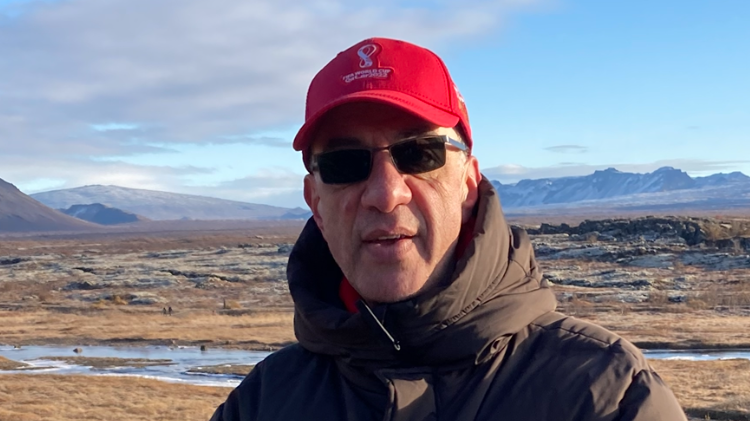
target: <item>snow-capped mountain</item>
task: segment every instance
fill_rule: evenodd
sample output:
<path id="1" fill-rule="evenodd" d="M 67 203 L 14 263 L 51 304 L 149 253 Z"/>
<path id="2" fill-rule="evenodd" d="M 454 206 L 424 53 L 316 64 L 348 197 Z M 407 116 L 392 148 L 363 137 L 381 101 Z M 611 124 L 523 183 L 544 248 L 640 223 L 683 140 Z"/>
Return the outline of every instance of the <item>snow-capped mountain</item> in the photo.
<path id="1" fill-rule="evenodd" d="M 93 185 L 82 187 L 37 193 L 30 196 L 50 207 L 58 209 L 66 209 L 74 205 L 84 205 L 98 203 L 156 220 L 189 220 L 262 219 L 287 219 L 293 209 L 200 196 L 112 186 Z"/>
<path id="2" fill-rule="evenodd" d="M 683 171 L 670 167 L 663 167 L 651 173 L 642 174 L 621 172 L 613 168 L 595 172 L 588 176 L 553 178 L 530 180 L 522 180 L 514 184 L 502 184 L 497 181 L 491 181 L 498 191 L 503 205 L 505 209 L 567 204 L 605 200 L 612 203 L 613 199 L 634 195 L 645 198 L 652 193 L 676 192 L 670 196 L 674 198 L 680 192 L 684 192 L 683 196 L 701 200 L 701 193 L 729 186 L 750 186 L 750 177 L 738 172 L 727 174 L 715 174 L 710 176 L 693 178 Z"/>
<path id="3" fill-rule="evenodd" d="M 696 187 L 718 186 L 727 185 L 735 183 L 750 183 L 750 177 L 740 172 L 733 172 L 728 174 L 720 173 L 704 177 L 695 177 Z"/>

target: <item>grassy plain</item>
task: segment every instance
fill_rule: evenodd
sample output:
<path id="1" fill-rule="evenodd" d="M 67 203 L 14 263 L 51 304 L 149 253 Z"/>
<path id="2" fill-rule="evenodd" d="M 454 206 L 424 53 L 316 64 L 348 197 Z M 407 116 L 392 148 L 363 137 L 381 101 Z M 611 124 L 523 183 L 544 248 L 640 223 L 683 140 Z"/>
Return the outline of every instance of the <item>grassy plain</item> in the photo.
<path id="1" fill-rule="evenodd" d="M 199 345 L 260 350 L 275 349 L 294 341 L 291 301 L 284 280 L 284 262 L 301 226 L 292 224 L 268 228 L 261 226 L 215 230 L 4 237 L 0 241 L 0 342 L 9 345 L 66 345 L 84 348 L 88 345 Z M 643 276 L 654 280 L 648 299 L 635 302 L 600 298 L 624 293 L 635 297 L 640 291 L 556 285 L 562 311 L 601 324 L 645 348 L 750 348 L 750 308 L 743 297 L 750 292 L 748 269 L 706 270 L 696 266 L 676 265 L 666 268 L 648 268 Z M 225 399 L 229 389 L 171 384 L 135 378 L 60 376 L 44 374 L 0 374 L 0 420 L 155 420 L 207 420 L 215 407 Z M 700 418 L 750 420 L 750 362 L 652 361 L 690 414 Z M 625 274 L 643 269 L 580 260 L 541 260 L 543 272 L 579 273 L 581 277 L 614 269 Z M 684 276 L 686 302 L 671 302 L 666 288 L 676 276 Z M 13 367 L 14 362 L 0 359 L 0 369 Z M 161 314 L 169 305 L 175 310 L 172 316 Z"/>
<path id="2" fill-rule="evenodd" d="M 650 311 L 646 312 L 634 311 L 624 313 L 612 312 L 592 312 L 578 316 L 592 321 L 620 334 L 643 349 L 667 348 L 676 349 L 713 349 L 750 348 L 750 316 L 746 314 L 724 314 L 711 310 L 693 310 L 695 311 L 673 312 Z"/>
<path id="3" fill-rule="evenodd" d="M 188 311 L 170 317 L 162 315 L 160 308 L 148 312 L 142 311 L 130 312 L 128 308 L 113 307 L 81 313 L 64 313 L 42 309 L 7 311 L 0 311 L 0 337 L 4 343 L 15 345 L 35 345 L 52 344 L 76 346 L 95 345 L 206 345 L 261 350 L 274 349 L 294 341 L 291 312 L 267 312 L 263 311 L 238 315 L 218 314 L 208 311 Z"/>
<path id="4" fill-rule="evenodd" d="M 289 311 L 262 311 L 236 315 L 218 314 L 197 311 L 171 317 L 162 316 L 160 311 L 131 313 L 117 307 L 86 314 L 68 314 L 42 310 L 14 311 L 0 311 L 0 336 L 7 345 L 35 345 L 52 344 L 76 346 L 113 344 L 120 345 L 202 345 L 253 350 L 275 349 L 295 341 L 293 330 L 293 313 Z M 750 348 L 750 317 L 736 314 L 723 315 L 707 310 L 674 313 L 653 311 L 597 311 L 589 309 L 576 316 L 599 324 L 622 335 L 642 348 L 707 349 Z"/>
<path id="5" fill-rule="evenodd" d="M 100 420 L 105 421 L 208 420 L 217 406 L 226 399 L 230 389 L 179 384 L 169 384 L 155 380 L 129 377 L 75 376 L 6 374 L 0 376 L 0 420 L 27 421 L 59 421 Z"/>
<path id="6" fill-rule="evenodd" d="M 736 360 L 702 361 L 670 360 L 650 360 L 651 364 L 669 385 L 688 414 L 699 419 L 744 421 L 750 419 L 750 360 L 737 359 Z"/>

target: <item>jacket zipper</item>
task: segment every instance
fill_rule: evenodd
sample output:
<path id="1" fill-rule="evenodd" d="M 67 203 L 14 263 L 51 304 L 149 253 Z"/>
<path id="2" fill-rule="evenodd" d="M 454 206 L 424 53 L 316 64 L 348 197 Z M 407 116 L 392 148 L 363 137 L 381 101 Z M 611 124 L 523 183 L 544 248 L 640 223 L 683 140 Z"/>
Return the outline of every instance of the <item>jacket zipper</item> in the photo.
<path id="1" fill-rule="evenodd" d="M 367 323 L 375 330 L 382 333 L 381 337 L 393 346 L 396 351 L 401 351 L 401 346 L 399 341 L 395 339 L 375 315 L 369 306 L 364 301 L 360 299 L 355 304 L 359 311 L 363 316 Z"/>

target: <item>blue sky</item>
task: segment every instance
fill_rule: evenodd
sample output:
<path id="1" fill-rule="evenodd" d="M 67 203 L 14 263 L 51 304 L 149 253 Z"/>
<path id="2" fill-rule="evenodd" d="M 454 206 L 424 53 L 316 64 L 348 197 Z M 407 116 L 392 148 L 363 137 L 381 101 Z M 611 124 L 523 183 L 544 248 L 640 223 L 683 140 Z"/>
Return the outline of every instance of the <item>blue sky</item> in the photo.
<path id="1" fill-rule="evenodd" d="M 340 50 L 370 35 L 405 39 L 433 49 L 444 59 L 466 99 L 474 133 L 476 155 L 485 174 L 504 183 L 530 178 L 583 175 L 612 166 L 624 171 L 649 172 L 667 164 L 697 175 L 735 171 L 750 172 L 750 2 L 743 0 L 702 1 L 468 0 L 463 2 L 387 0 L 361 7 L 342 0 L 217 0 L 211 4 L 197 0 L 100 0 L 16 1 L 0 0 L 0 177 L 27 193 L 92 184 L 107 184 L 204 195 L 284 206 L 304 206 L 301 193 L 303 170 L 299 154 L 291 150 L 291 141 L 302 120 L 305 90 L 314 73 Z"/>

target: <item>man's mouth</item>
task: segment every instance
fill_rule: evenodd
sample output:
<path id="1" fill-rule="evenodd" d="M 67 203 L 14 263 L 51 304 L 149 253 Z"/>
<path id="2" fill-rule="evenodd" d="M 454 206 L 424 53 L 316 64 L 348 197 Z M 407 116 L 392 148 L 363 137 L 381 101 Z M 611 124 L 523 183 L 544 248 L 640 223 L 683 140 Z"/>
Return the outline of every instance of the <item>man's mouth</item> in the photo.
<path id="1" fill-rule="evenodd" d="M 392 244 L 397 242 L 401 240 L 413 238 L 411 236 L 400 234 L 395 234 L 393 235 L 387 235 L 379 236 L 369 240 L 364 241 L 367 243 L 376 244 Z"/>

